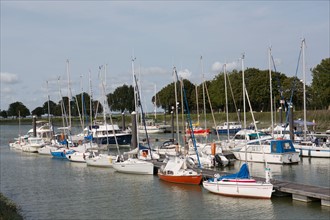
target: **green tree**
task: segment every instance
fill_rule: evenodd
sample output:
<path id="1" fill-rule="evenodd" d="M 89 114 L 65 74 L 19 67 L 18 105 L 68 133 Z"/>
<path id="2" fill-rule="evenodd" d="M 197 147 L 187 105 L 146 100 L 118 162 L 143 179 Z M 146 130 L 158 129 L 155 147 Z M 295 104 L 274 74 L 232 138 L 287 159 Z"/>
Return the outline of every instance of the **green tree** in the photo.
<path id="1" fill-rule="evenodd" d="M 77 94 L 74 98 L 75 102 L 77 102 L 79 107 L 80 114 L 86 116 L 86 115 L 90 115 L 90 95 L 84 92 L 83 93 Z"/>
<path id="2" fill-rule="evenodd" d="M 330 58 L 326 58 L 321 61 L 321 63 L 311 70 L 313 78 L 311 86 L 312 89 L 313 105 L 314 106 L 319 109 L 330 109 Z"/>
<path id="3" fill-rule="evenodd" d="M 7 111 L 3 110 L 1 111 L 0 112 L 0 116 L 4 118 L 7 118 Z"/>
<path id="4" fill-rule="evenodd" d="M 135 110 L 134 103 L 134 90 L 133 86 L 127 86 L 125 83 L 123 86 L 119 87 L 117 87 L 113 93 L 109 93 L 107 96 L 108 103 L 111 110 L 119 111 L 123 112 L 124 110 L 133 111 Z"/>
<path id="5" fill-rule="evenodd" d="M 31 114 L 30 113 L 30 112 L 28 108 L 21 102 L 15 102 L 10 104 L 7 112 L 8 116 L 13 116 L 18 117 L 20 113 L 21 118 L 22 117 L 25 117 Z"/>
<path id="6" fill-rule="evenodd" d="M 31 113 L 34 115 L 38 116 L 39 118 L 43 113 L 44 115 L 44 111 L 42 107 L 38 107 L 34 109 Z"/>
<path id="7" fill-rule="evenodd" d="M 55 112 L 57 104 L 54 102 L 50 100 L 49 103 L 49 109 L 50 109 L 49 113 L 53 115 L 55 115 Z M 42 109 L 43 107 L 43 113 L 48 114 L 48 101 L 47 101 L 43 104 Z"/>
<path id="8" fill-rule="evenodd" d="M 169 113 L 172 111 L 172 105 L 175 109 L 175 86 L 173 81 L 171 84 L 169 84 L 160 90 L 156 95 L 160 101 L 157 103 L 157 107 L 161 107 L 162 108 Z M 182 81 L 184 86 L 187 98 L 187 100 L 190 111 L 196 110 L 196 101 L 194 101 L 195 97 L 195 85 L 190 82 L 189 80 L 185 79 Z M 181 83 L 177 81 L 177 99 L 179 104 L 178 106 L 179 110 L 183 106 L 181 102 Z M 153 96 L 151 101 L 154 102 L 155 98 L 154 96 Z"/>

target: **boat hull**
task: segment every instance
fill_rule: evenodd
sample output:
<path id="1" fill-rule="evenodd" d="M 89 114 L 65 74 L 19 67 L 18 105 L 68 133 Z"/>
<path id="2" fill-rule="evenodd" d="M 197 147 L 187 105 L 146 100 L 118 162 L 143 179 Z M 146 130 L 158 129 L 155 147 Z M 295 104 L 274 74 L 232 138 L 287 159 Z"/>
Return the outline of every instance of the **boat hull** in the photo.
<path id="1" fill-rule="evenodd" d="M 239 197 L 260 198 L 267 199 L 271 198 L 271 197 L 273 190 L 273 185 L 269 183 L 248 182 L 226 181 L 216 181 L 212 182 L 204 181 L 203 183 L 203 187 L 207 190 L 213 193 L 228 196 Z"/>
<path id="2" fill-rule="evenodd" d="M 216 132 L 219 134 L 227 134 L 228 132 L 228 130 L 226 129 L 216 129 Z M 241 128 L 237 128 L 235 129 L 229 129 L 229 133 L 234 134 L 235 134 L 241 130 Z"/>
<path id="3" fill-rule="evenodd" d="M 100 155 L 95 157 L 90 158 L 86 158 L 86 162 L 88 166 L 105 167 L 112 167 L 113 165 L 113 161 L 114 161 L 116 157 L 114 156 L 104 155 Z"/>
<path id="4" fill-rule="evenodd" d="M 202 176 L 201 174 L 193 175 L 180 176 L 174 175 L 166 175 L 162 173 L 158 173 L 158 175 L 161 180 L 173 183 L 188 184 L 194 185 L 198 185 L 200 184 L 202 180 Z"/>
<path id="5" fill-rule="evenodd" d="M 49 146 L 47 145 L 43 147 L 38 149 L 38 153 L 41 155 L 47 155 L 51 156 L 51 151 L 54 151 L 58 149 L 57 147 Z"/>
<path id="6" fill-rule="evenodd" d="M 141 161 L 137 159 L 131 159 L 133 160 L 129 160 L 122 162 L 117 162 L 113 163 L 112 167 L 117 171 L 123 173 L 135 174 L 152 175 L 154 174 L 154 166 L 151 162 Z"/>
<path id="7" fill-rule="evenodd" d="M 326 158 L 330 158 L 330 148 L 314 147 L 310 147 L 312 148 L 296 148 L 296 151 L 299 152 L 300 156 L 307 157 L 317 157 Z"/>
<path id="8" fill-rule="evenodd" d="M 89 152 L 83 153 L 79 152 L 75 152 L 71 154 L 68 154 L 67 153 L 66 158 L 72 162 L 86 163 L 86 159 L 90 154 Z"/>
<path id="9" fill-rule="evenodd" d="M 284 154 L 270 153 L 265 153 L 249 152 L 245 153 L 244 151 L 233 151 L 234 156 L 235 154 L 236 159 L 243 161 L 260 162 L 264 163 L 266 161 L 267 163 L 280 164 L 289 164 L 296 163 L 300 162 L 299 152 L 292 152 Z M 247 155 L 247 158 L 244 156 Z"/>
<path id="10" fill-rule="evenodd" d="M 66 155 L 69 154 L 71 154 L 75 151 L 71 150 L 58 150 L 54 151 L 51 151 L 51 156 L 52 154 L 53 158 L 62 159 L 67 159 Z"/>
<path id="11" fill-rule="evenodd" d="M 112 145 L 116 144 L 116 141 L 114 136 L 105 136 L 103 137 L 93 137 L 93 141 L 98 144 L 103 145 L 108 145 L 106 144 Z M 116 140 L 117 138 L 118 145 L 129 145 L 131 144 L 131 140 L 132 136 L 131 134 L 120 134 L 116 135 Z"/>

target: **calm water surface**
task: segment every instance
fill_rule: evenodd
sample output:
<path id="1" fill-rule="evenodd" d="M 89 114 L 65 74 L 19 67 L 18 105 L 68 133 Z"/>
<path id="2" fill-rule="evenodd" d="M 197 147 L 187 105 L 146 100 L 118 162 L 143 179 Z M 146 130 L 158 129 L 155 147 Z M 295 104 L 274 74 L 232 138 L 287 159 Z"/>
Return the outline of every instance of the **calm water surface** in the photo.
<path id="1" fill-rule="evenodd" d="M 0 163 L 1 167 L 0 189 L 2 193 L 18 204 L 25 219 L 330 219 L 330 208 L 321 206 L 319 202 L 307 203 L 294 201 L 289 197 L 273 197 L 269 200 L 262 200 L 226 197 L 209 193 L 200 186 L 192 186 L 167 183 L 159 180 L 157 176 L 120 174 L 109 168 L 101 168 L 89 167 L 85 164 L 75 163 L 54 159 L 50 157 L 10 150 L 7 142 L 17 136 L 19 126 L 9 125 L 0 125 Z M 276 165 L 271 166 L 274 178 L 328 187 L 330 182 L 329 159 L 303 158 L 300 164 L 284 166 Z M 251 163 L 250 170 L 254 176 L 263 176 L 263 164 Z M 234 166 L 223 170 L 234 172 L 238 170 L 241 164 L 238 160 Z M 31 126 L 20 126 L 24 134 Z"/>

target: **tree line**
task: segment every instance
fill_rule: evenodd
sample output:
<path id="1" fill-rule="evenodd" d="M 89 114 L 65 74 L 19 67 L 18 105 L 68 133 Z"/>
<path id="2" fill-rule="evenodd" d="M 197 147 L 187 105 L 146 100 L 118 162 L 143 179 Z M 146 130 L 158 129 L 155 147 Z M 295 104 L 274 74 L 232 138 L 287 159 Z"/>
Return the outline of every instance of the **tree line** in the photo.
<path id="1" fill-rule="evenodd" d="M 181 104 L 183 99 L 181 89 L 184 85 L 187 101 L 191 112 L 196 113 L 198 108 L 202 113 L 204 106 L 204 99 L 206 104 L 205 108 L 207 112 L 214 111 L 225 111 L 226 104 L 225 93 L 225 83 L 224 72 L 220 72 L 214 79 L 203 82 L 197 85 L 192 83 L 188 79 L 183 79 L 176 83 L 178 103 L 176 106 L 174 92 L 175 86 L 173 82 L 163 87 L 150 101 L 154 103 L 156 95 L 157 101 L 156 105 L 165 111 L 170 113 L 176 107 L 181 110 L 182 106 Z M 0 116 L 5 117 L 15 117 L 20 116 L 25 117 L 32 114 L 39 116 L 50 113 L 51 115 L 60 116 L 68 114 L 70 108 L 72 116 L 86 115 L 94 117 L 95 115 L 103 112 L 103 105 L 98 100 L 91 100 L 89 94 L 85 93 L 81 93 L 71 98 L 69 103 L 69 97 L 64 97 L 57 103 L 51 101 L 47 101 L 40 107 L 35 108 L 31 113 L 27 107 L 21 102 L 15 102 L 9 105 L 9 109 L 0 111 Z M 312 77 L 312 81 L 311 85 L 306 85 L 306 103 L 307 109 L 330 109 L 330 58 L 325 58 L 316 67 L 311 69 Z M 296 110 L 303 110 L 303 82 L 296 77 L 289 77 L 282 73 L 278 72 L 271 72 L 272 84 L 273 106 L 287 108 L 291 103 Z M 244 71 L 246 87 L 253 111 L 270 111 L 271 106 L 270 99 L 269 70 L 260 70 L 256 68 L 249 68 Z M 232 70 L 226 74 L 228 105 L 228 111 L 233 112 L 243 108 L 242 71 Z M 113 93 L 106 94 L 109 107 L 112 111 L 117 111 L 122 112 L 126 111 L 130 112 L 134 110 L 134 87 L 125 85 L 116 88 Z"/>

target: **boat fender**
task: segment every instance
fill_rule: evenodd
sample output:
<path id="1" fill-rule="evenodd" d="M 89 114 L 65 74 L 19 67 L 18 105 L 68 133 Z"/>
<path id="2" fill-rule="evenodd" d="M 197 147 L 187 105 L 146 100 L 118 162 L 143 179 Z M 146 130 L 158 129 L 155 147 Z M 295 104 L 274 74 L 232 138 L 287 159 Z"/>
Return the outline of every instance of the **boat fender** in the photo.
<path id="1" fill-rule="evenodd" d="M 217 144 L 213 143 L 211 145 L 211 154 L 214 156 L 216 153 L 216 145 Z"/>
<path id="2" fill-rule="evenodd" d="M 188 167 L 192 168 L 195 164 L 194 159 L 190 157 L 187 158 L 188 165 L 187 163 Z"/>
<path id="3" fill-rule="evenodd" d="M 214 181 L 218 181 L 219 177 L 220 179 L 220 175 L 221 174 L 218 173 L 214 174 L 213 182 Z"/>
<path id="4" fill-rule="evenodd" d="M 164 171 L 165 166 L 163 165 L 161 166 L 159 171 L 161 172 L 159 173 L 163 173 Z"/>
<path id="5" fill-rule="evenodd" d="M 120 162 L 120 158 L 119 155 L 117 155 L 116 160 L 116 162 Z"/>
<path id="6" fill-rule="evenodd" d="M 222 163 L 223 163 L 219 154 L 216 154 L 214 158 L 216 162 L 220 165 L 222 165 Z"/>

